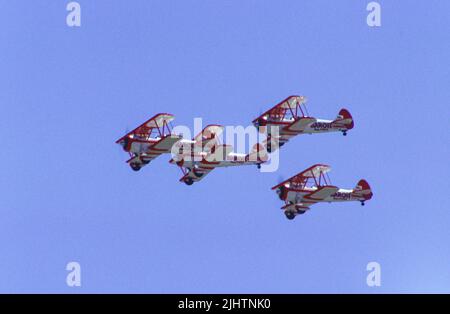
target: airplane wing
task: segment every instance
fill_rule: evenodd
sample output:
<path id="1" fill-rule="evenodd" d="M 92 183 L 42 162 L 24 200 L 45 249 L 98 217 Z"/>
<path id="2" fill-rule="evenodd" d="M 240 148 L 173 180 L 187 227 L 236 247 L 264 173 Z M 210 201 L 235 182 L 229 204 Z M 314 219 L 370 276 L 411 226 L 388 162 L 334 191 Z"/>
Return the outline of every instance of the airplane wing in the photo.
<path id="1" fill-rule="evenodd" d="M 172 121 L 175 117 L 171 114 L 165 113 L 159 113 L 154 116 L 145 122 L 116 141 L 116 143 L 119 143 L 125 139 L 126 137 L 135 136 L 145 139 L 149 137 L 151 133 L 154 128 L 162 128 L 166 124 Z"/>
<path id="2" fill-rule="evenodd" d="M 286 115 L 287 112 L 290 111 L 293 113 L 295 112 L 298 106 L 306 102 L 306 97 L 302 96 L 290 96 L 285 99 L 252 121 L 255 126 L 262 126 L 266 124 L 268 120 L 275 121 L 282 121 Z"/>
<path id="3" fill-rule="evenodd" d="M 208 125 L 198 134 L 193 138 L 193 141 L 196 141 L 194 145 L 198 145 L 202 147 L 202 148 L 206 153 L 210 152 L 212 148 L 218 144 L 218 137 L 223 133 L 224 127 L 220 125 Z"/>
<path id="4" fill-rule="evenodd" d="M 284 210 L 301 211 L 306 211 L 310 209 L 310 207 L 303 203 L 298 203 L 296 204 L 287 204 L 280 208 Z"/>
<path id="5" fill-rule="evenodd" d="M 233 147 L 230 145 L 221 144 L 223 145 L 215 145 L 209 150 L 204 159 L 204 162 L 210 164 L 215 164 L 228 160 L 228 155 L 233 151 Z"/>
<path id="6" fill-rule="evenodd" d="M 304 201 L 303 202 L 311 204 L 317 202 L 317 201 L 321 201 L 334 194 L 339 190 L 336 186 L 326 185 L 328 186 L 322 186 L 320 187 L 315 191 L 303 197 Z"/>
<path id="7" fill-rule="evenodd" d="M 306 169 L 292 177 L 284 181 L 273 187 L 272 186 L 272 190 L 274 190 L 283 186 L 288 187 L 294 185 L 298 185 L 303 186 L 309 178 L 313 178 L 317 177 L 322 173 L 326 173 L 330 171 L 331 167 L 327 165 L 321 164 L 316 164 Z"/>
<path id="8" fill-rule="evenodd" d="M 281 132 L 281 136 L 286 135 L 296 135 L 304 131 L 306 127 L 307 126 L 317 121 L 317 119 L 316 118 L 308 117 L 302 117 L 290 125 L 285 127 L 286 128 L 281 129 L 280 134 Z"/>
<path id="9" fill-rule="evenodd" d="M 300 117 L 291 124 L 285 126 L 279 129 L 279 135 L 271 135 L 270 138 L 265 139 L 263 143 L 265 147 L 270 147 L 269 152 L 273 152 L 290 140 L 293 137 L 303 132 L 307 126 L 318 120 L 311 117 Z"/>
<path id="10" fill-rule="evenodd" d="M 331 169 L 331 167 L 327 165 L 321 164 L 316 164 L 306 169 L 300 173 L 303 177 L 311 178 L 316 177 L 317 177 L 322 173 L 324 174 L 330 171 Z"/>
<path id="11" fill-rule="evenodd" d="M 191 185 L 192 183 L 201 181 L 205 176 L 213 170 L 214 170 L 215 166 L 213 165 L 207 164 L 209 163 L 200 162 L 200 164 L 193 169 L 185 173 L 183 177 L 178 181 L 188 183 L 186 184 Z"/>

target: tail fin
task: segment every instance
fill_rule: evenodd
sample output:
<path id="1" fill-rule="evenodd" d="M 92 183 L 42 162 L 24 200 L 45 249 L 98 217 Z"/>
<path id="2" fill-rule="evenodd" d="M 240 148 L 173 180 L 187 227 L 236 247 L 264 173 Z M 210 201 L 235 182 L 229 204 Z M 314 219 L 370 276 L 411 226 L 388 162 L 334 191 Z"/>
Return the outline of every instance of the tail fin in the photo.
<path id="1" fill-rule="evenodd" d="M 354 126 L 354 122 L 352 116 L 348 110 L 343 108 L 339 111 L 337 118 L 334 121 L 335 124 L 343 125 L 341 126 L 345 127 L 345 129 L 349 130 L 353 128 Z"/>
<path id="2" fill-rule="evenodd" d="M 258 143 L 254 145 L 250 153 L 246 156 L 246 160 L 249 161 L 267 161 L 268 157 L 267 148 L 266 150 L 265 146 L 259 143 Z"/>
<path id="3" fill-rule="evenodd" d="M 362 179 L 357 183 L 353 193 L 356 197 L 363 199 L 361 200 L 368 200 L 372 198 L 373 194 L 372 190 L 371 190 L 370 186 L 366 180 Z"/>

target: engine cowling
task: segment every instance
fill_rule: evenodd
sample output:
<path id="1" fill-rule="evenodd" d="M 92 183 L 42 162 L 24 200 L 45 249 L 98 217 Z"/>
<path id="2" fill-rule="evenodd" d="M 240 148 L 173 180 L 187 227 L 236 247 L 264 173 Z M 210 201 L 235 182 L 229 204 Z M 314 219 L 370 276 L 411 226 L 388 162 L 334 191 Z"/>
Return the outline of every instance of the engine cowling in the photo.
<path id="1" fill-rule="evenodd" d="M 279 187 L 276 191 L 277 195 L 278 195 L 280 200 L 284 200 L 285 196 L 286 188 L 283 186 Z"/>

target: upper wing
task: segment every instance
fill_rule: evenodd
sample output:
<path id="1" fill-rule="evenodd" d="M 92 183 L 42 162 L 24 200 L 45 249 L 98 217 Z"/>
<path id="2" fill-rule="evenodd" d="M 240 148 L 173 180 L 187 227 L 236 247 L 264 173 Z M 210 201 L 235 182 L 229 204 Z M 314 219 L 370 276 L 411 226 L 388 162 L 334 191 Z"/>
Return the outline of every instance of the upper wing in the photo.
<path id="1" fill-rule="evenodd" d="M 331 170 L 331 167 L 327 165 L 321 164 L 316 164 L 306 169 L 292 177 L 288 179 L 273 187 L 272 188 L 272 189 L 276 189 L 281 186 L 286 185 L 284 186 L 288 186 L 294 183 L 299 184 L 304 184 L 307 180 L 309 178 L 313 178 L 318 177 L 321 173 L 325 173 Z"/>
<path id="2" fill-rule="evenodd" d="M 329 172 L 331 169 L 331 167 L 327 165 L 321 164 L 316 164 L 306 169 L 300 173 L 303 177 L 311 178 L 316 177 L 317 177 L 321 174 L 319 173 L 324 173 L 322 174 Z"/>
<path id="3" fill-rule="evenodd" d="M 296 115 L 297 106 L 298 106 L 306 102 L 306 97 L 302 96 L 290 96 L 285 99 L 252 121 L 255 126 L 260 126 L 265 125 L 265 123 L 270 121 L 273 122 L 282 122 L 286 116 L 287 113 L 290 112 L 294 115 Z"/>
<path id="4" fill-rule="evenodd" d="M 160 128 L 174 119 L 174 117 L 172 114 L 164 113 L 159 113 L 154 116 L 133 130 L 122 137 L 115 142 L 117 143 L 121 142 L 125 138 L 133 135 L 143 139 L 147 139 L 150 135 L 152 131 L 152 129 L 156 128 Z"/>

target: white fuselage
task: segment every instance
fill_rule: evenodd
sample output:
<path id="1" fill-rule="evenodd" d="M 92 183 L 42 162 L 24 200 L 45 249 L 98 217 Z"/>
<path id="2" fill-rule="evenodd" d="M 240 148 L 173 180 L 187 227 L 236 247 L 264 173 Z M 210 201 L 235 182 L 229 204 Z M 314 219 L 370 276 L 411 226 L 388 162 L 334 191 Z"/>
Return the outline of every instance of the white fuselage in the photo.
<path id="1" fill-rule="evenodd" d="M 315 202 L 335 202 L 352 201 L 361 200 L 353 195 L 354 189 L 339 189 L 335 193 L 323 199 L 314 199 Z M 299 190 L 293 191 L 288 191 L 286 201 L 293 204 L 301 203 L 306 202 L 312 201 L 304 197 L 310 194 L 317 190 L 317 187 L 307 187 L 300 191 Z"/>
<path id="2" fill-rule="evenodd" d="M 210 165 L 213 167 L 228 167 L 232 166 L 251 165 L 256 165 L 262 162 L 256 161 L 246 160 L 246 154 L 233 153 L 229 153 L 224 160 L 211 160 L 206 163 L 202 162 L 209 154 L 203 152 L 196 155 L 196 159 L 190 156 L 183 156 L 183 167 L 192 168 L 196 166 L 200 166 L 202 164 Z"/>
<path id="3" fill-rule="evenodd" d="M 333 120 L 317 119 L 316 121 L 307 125 L 304 129 L 302 133 L 313 134 L 311 133 L 316 133 L 333 132 L 340 131 L 342 130 L 333 126 Z"/>
<path id="4" fill-rule="evenodd" d="M 309 123 L 305 125 L 301 118 L 294 123 L 294 119 L 286 119 L 282 121 L 290 124 L 280 124 L 276 123 L 272 124 L 269 122 L 266 126 L 281 126 L 280 133 L 284 133 L 283 131 L 290 133 L 298 133 L 296 134 L 304 133 L 309 134 L 318 133 L 333 132 L 337 132 L 345 129 L 341 127 L 337 127 L 333 124 L 334 120 L 320 119 L 315 119 Z M 302 119 L 305 120 L 305 118 Z"/>

